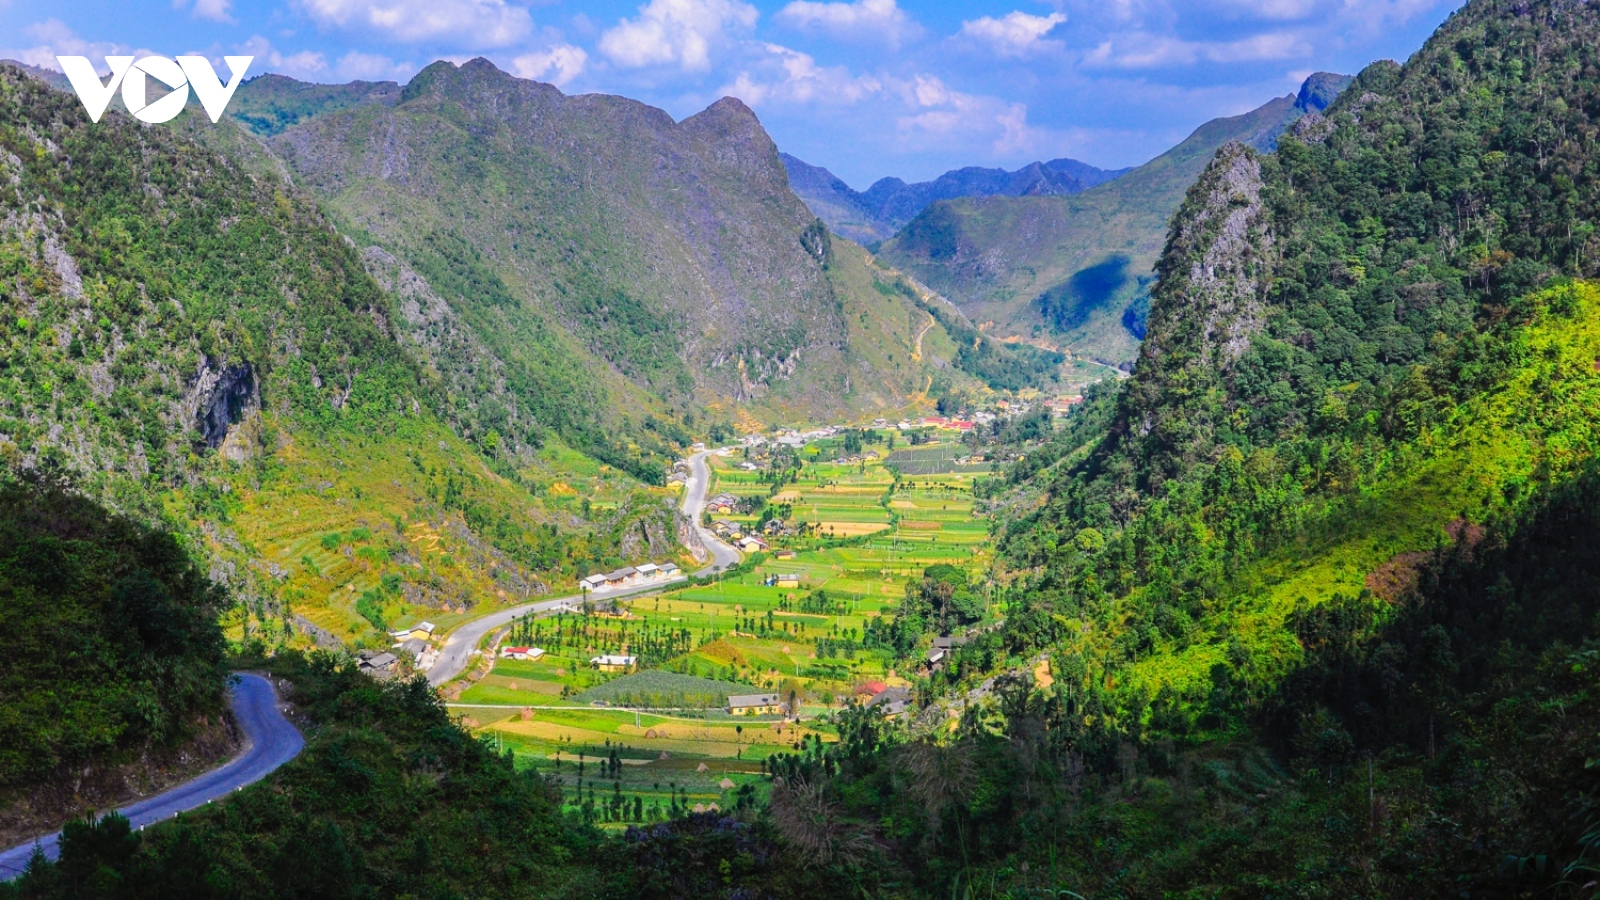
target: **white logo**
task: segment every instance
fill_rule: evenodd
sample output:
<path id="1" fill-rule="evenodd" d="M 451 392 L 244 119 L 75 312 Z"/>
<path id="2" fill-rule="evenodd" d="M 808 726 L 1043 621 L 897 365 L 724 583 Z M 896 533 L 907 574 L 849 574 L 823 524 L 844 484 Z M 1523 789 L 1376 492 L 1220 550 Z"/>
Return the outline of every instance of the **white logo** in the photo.
<path id="1" fill-rule="evenodd" d="M 111 72 L 110 82 L 103 84 L 87 57 L 80 56 L 57 56 L 58 61 L 93 122 L 98 123 L 120 85 L 125 106 L 139 120 L 150 123 L 164 123 L 174 118 L 185 108 L 191 87 L 213 123 L 218 122 L 254 56 L 224 56 L 233 79 L 224 87 L 209 61 L 201 56 L 185 56 L 172 59 L 156 56 L 146 57 L 135 62 L 133 56 L 109 56 L 104 59 Z M 146 102 L 146 77 L 157 79 L 171 91 L 153 102 Z"/>

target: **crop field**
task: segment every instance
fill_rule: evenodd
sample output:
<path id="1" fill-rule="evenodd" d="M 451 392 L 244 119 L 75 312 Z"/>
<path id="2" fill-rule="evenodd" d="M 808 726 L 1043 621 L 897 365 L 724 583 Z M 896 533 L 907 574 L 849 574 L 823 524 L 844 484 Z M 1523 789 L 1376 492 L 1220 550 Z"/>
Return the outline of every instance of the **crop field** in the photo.
<path id="1" fill-rule="evenodd" d="M 970 451 L 958 444 L 941 444 L 936 446 L 894 451 L 886 460 L 886 464 L 895 468 L 904 476 L 932 475 L 956 473 L 971 475 L 989 472 L 993 468 L 987 463 L 957 463 L 958 459 L 967 457 Z"/>
<path id="2" fill-rule="evenodd" d="M 826 719 L 866 679 L 906 685 L 889 653 L 864 644 L 873 622 L 896 614 L 908 584 L 934 563 L 954 564 L 980 577 L 991 560 L 987 520 L 973 517 L 972 472 L 895 473 L 886 467 L 888 447 L 872 447 L 880 459 L 837 464 L 835 447 L 807 448 L 798 478 L 777 486 L 739 468 L 742 455 L 713 460 L 714 490 L 757 498 L 786 512 L 785 524 L 813 526 L 773 540 L 773 551 L 794 551 L 792 558 L 769 557 L 751 572 L 632 601 L 627 619 L 589 619 L 577 613 L 548 618 L 527 626 L 545 635 L 564 635 L 536 662 L 502 660 L 452 706 L 457 714 L 516 755 L 519 763 L 557 775 L 575 806 L 590 802 L 643 810 L 716 803 L 722 808 L 736 801 L 741 786 L 758 782 L 763 759 L 807 739 L 834 740 Z M 775 692 L 806 710 L 799 727 L 774 717 L 734 717 L 723 708 L 728 693 Z M 605 675 L 586 665 L 591 654 L 643 652 L 651 664 L 637 674 Z M 958 444 L 940 444 L 911 450 L 917 465 L 944 466 L 967 451 Z M 657 660 L 648 651 L 669 633 L 684 652 Z M 799 586 L 768 585 L 777 575 L 795 576 Z M 757 516 L 717 516 L 753 524 Z"/>

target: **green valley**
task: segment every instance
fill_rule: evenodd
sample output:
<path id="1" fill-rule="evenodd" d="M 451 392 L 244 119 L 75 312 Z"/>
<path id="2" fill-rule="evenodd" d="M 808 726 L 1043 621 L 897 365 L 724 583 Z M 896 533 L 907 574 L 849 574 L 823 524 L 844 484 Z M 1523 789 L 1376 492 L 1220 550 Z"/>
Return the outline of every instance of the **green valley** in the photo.
<path id="1" fill-rule="evenodd" d="M 39 70 L 0 67 L 0 677 L 0 900 L 95 898 L 935 898 L 1595 898 L 1600 892 L 1600 3 L 1589 0 L 1466 0 L 1409 59 L 1306 80 L 1300 94 L 1204 126 L 1167 154 L 1125 173 L 1062 160 L 861 191 L 784 154 L 744 101 L 685 95 L 693 116 L 513 76 L 485 58 L 427 64 L 409 81 L 318 85 L 273 74 L 243 83 L 229 118 L 146 125 L 115 107 L 97 124 Z M 931 80 L 854 79 L 802 52 L 763 45 L 799 81 L 920 104 L 895 135 L 1002 109 Z M 1014 12 L 926 42 L 951 55 L 1010 45 L 1007 66 L 1068 57 L 1069 18 Z M 1131 58 L 1118 36 L 1087 57 L 1136 81 L 1161 54 L 1222 62 L 1238 44 L 1173 42 Z M 624 39 L 667 21 L 654 3 L 596 39 L 592 72 L 625 70 Z M 769 17 L 801 32 L 809 17 L 883 14 L 883 4 L 795 4 Z"/>

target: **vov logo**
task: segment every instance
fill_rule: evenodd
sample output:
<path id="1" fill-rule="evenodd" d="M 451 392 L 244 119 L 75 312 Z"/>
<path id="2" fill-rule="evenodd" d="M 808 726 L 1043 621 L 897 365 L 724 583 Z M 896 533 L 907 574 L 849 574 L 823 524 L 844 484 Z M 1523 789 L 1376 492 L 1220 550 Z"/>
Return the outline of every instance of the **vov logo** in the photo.
<path id="1" fill-rule="evenodd" d="M 92 121 L 97 124 L 120 86 L 125 107 L 139 120 L 150 123 L 164 123 L 176 117 L 186 107 L 191 87 L 213 123 L 218 122 L 254 56 L 224 56 L 233 78 L 224 87 L 208 59 L 198 56 L 185 56 L 174 59 L 151 55 L 135 62 L 134 56 L 107 56 L 105 61 L 111 72 L 110 82 L 102 82 L 86 56 L 57 56 L 58 61 Z M 147 102 L 147 78 L 153 78 L 170 88 L 170 92 L 152 102 Z"/>

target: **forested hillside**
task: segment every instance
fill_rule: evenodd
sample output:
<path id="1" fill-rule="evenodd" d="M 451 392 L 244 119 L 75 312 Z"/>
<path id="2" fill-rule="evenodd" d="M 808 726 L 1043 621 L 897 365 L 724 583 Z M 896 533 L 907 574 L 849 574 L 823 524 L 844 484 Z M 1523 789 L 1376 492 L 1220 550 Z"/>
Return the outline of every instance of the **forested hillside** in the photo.
<path id="1" fill-rule="evenodd" d="M 1226 143 L 1239 142 L 1269 151 L 1286 128 L 1304 114 L 1324 109 L 1348 82 L 1348 77 L 1319 73 L 1308 78 L 1298 94 L 1278 98 L 1247 114 L 1209 121 L 1171 150 L 1111 181 L 1071 196 L 1026 196 L 955 200 L 931 204 L 881 248 L 883 257 L 947 296 L 975 321 L 995 323 L 995 333 L 1039 338 L 1083 356 L 1121 367 L 1132 363 L 1144 334 L 1149 289 L 1170 221 L 1188 190 L 1217 150 Z"/>
<path id="2" fill-rule="evenodd" d="M 1153 293 L 1148 335 L 1130 381 L 1097 395 L 1064 433 L 1009 475 L 1017 496 L 1044 495 L 1004 529 L 1015 576 L 1004 626 L 967 644 L 926 687 L 934 703 L 904 731 L 854 721 L 835 747 L 813 746 L 781 763 L 772 814 L 792 840 L 870 890 L 913 896 L 1069 890 L 1081 896 L 1592 896 L 1596 846 L 1594 653 L 1600 646 L 1600 560 L 1595 551 L 1600 435 L 1600 255 L 1593 224 L 1600 213 L 1600 6 L 1585 2 L 1469 2 L 1405 65 L 1368 68 L 1324 114 L 1306 115 L 1272 153 L 1230 144 L 1212 160 L 1174 218 Z M 960 703 L 966 687 L 994 675 L 995 704 Z M 1046 653 L 1048 685 L 1029 674 Z"/>
<path id="3" fill-rule="evenodd" d="M 0 456 L 11 469 L 58 471 L 121 510 L 186 529 L 211 558 L 210 575 L 238 601 L 225 613 L 232 636 L 304 637 L 308 620 L 340 641 L 370 637 L 394 618 L 462 609 L 488 598 L 543 590 L 542 581 L 615 555 L 617 534 L 642 517 L 658 520 L 655 531 L 672 535 L 672 517 L 663 500 L 638 495 L 638 481 L 563 448 L 551 424 L 503 411 L 505 431 L 495 431 L 496 372 L 480 369 L 481 388 L 451 379 L 459 373 L 409 349 L 421 324 L 451 353 L 452 323 L 406 291 L 387 294 L 312 203 L 274 175 L 249 175 L 239 164 L 164 129 L 143 128 L 117 112 L 91 127 L 74 98 L 10 68 L 0 69 L 0 208 L 0 289 L 7 313 L 0 321 Z M 605 444 L 620 459 L 640 460 L 650 446 Z M 573 482 L 608 508 L 587 517 Z"/>
<path id="4" fill-rule="evenodd" d="M 108 510 L 37 475 L 28 481 L 0 480 L 0 654 L 6 661 L 0 672 L 0 843 L 8 847 L 23 836 L 52 829 L 84 806 L 124 801 L 134 787 L 159 786 L 230 751 L 236 740 L 224 721 L 223 637 L 217 621 L 228 601 L 173 536 Z"/>

